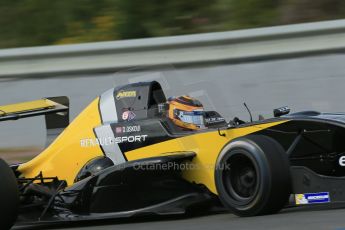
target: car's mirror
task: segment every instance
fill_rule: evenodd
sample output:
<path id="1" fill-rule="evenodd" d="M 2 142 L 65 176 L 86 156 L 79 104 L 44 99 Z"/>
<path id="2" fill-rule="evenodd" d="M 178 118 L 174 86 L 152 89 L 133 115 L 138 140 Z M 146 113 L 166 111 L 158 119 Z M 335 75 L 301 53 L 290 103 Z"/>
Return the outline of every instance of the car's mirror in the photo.
<path id="1" fill-rule="evenodd" d="M 273 110 L 274 117 L 278 117 L 289 114 L 290 112 L 290 108 L 286 106 L 285 107 L 281 107 Z"/>
<path id="2" fill-rule="evenodd" d="M 226 125 L 226 121 L 225 120 L 218 112 L 214 111 L 205 111 L 204 114 L 205 119 L 205 123 L 206 127 L 221 127 Z"/>

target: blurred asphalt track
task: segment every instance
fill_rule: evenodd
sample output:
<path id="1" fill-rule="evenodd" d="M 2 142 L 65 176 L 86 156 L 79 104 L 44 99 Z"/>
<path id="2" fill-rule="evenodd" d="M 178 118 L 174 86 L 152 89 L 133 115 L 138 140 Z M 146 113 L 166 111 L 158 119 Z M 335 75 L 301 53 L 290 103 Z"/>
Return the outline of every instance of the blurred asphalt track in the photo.
<path id="1" fill-rule="evenodd" d="M 71 226 L 67 225 L 48 229 L 61 230 L 111 230 L 115 229 L 128 230 L 149 230 L 156 229 L 173 230 L 177 229 L 186 230 L 222 230 L 226 229 L 233 230 L 303 230 L 311 229 L 316 230 L 345 230 L 344 209 L 304 208 L 294 208 L 286 209 L 275 215 L 241 218 L 228 213 L 198 216 L 196 217 L 186 217 L 146 218 L 136 219 L 130 218 L 118 221 L 88 223 L 81 226 L 75 225 Z M 26 230 L 29 228 L 18 228 L 14 230 Z M 48 228 L 39 228 L 43 230 Z"/>

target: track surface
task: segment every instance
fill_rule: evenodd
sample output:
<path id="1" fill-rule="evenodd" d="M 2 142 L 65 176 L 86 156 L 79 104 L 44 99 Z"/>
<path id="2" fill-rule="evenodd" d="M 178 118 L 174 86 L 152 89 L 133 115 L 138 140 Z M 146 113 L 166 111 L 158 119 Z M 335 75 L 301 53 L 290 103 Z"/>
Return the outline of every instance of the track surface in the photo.
<path id="1" fill-rule="evenodd" d="M 344 217 L 345 209 L 307 208 L 289 208 L 291 209 L 286 209 L 277 214 L 273 215 L 254 217 L 241 218 L 228 213 L 215 214 L 193 217 L 172 217 L 148 219 L 128 219 L 117 221 L 103 223 L 101 222 L 81 225 L 69 226 L 61 226 L 58 228 L 50 228 L 48 229 L 61 230 L 111 230 L 115 229 L 128 230 L 150 230 L 154 229 L 171 230 L 179 229 L 184 230 L 219 230 L 227 229 L 232 230 L 277 230 L 275 229 L 284 230 L 304 230 L 308 229 L 319 230 L 345 230 L 345 219 Z M 39 229 L 47 229 L 46 227 Z"/>

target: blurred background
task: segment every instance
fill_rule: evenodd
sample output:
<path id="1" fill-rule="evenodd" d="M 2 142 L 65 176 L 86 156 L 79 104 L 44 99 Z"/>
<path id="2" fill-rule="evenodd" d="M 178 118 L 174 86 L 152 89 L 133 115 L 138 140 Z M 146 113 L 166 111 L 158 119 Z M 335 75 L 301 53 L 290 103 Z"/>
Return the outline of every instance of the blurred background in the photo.
<path id="1" fill-rule="evenodd" d="M 65 44 L 115 40 L 154 37 L 222 31 L 297 23 L 345 18 L 345 1 L 341 0 L 187 0 L 173 0 L 167 1 L 153 0 L 51 0 L 0 0 L 0 48 L 5 48 Z"/>
<path id="2" fill-rule="evenodd" d="M 256 119 L 259 114 L 272 117 L 272 109 L 282 106 L 290 106 L 293 111 L 314 110 L 334 112 L 345 111 L 344 95 L 345 69 L 345 20 L 327 21 L 345 18 L 345 0 L 166 0 L 0 0 L 0 105 L 32 100 L 50 96 L 69 96 L 71 103 L 71 121 L 95 97 L 108 89 L 117 85 L 140 81 L 158 80 L 168 96 L 189 94 L 200 99 L 208 110 L 217 110 L 228 120 L 236 116 L 248 121 L 248 114 L 243 105 L 244 101 L 251 109 Z M 24 120 L 4 122 L 0 124 L 0 157 L 12 163 L 28 161 L 45 147 L 45 129 L 43 116 Z M 150 64 L 158 64 L 154 70 L 137 69 L 132 74 L 131 67 Z M 311 22 L 316 24 L 282 26 L 293 24 Z M 172 63 L 167 69 L 160 65 Z"/>

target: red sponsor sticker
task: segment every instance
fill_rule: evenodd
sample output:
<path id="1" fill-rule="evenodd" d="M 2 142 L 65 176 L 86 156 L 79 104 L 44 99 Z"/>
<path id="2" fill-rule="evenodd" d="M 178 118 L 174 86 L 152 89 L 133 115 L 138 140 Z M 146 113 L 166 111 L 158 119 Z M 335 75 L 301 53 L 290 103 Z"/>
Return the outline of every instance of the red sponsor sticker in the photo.
<path id="1" fill-rule="evenodd" d="M 116 127 L 116 133 L 122 133 L 123 128 L 121 127 Z"/>

